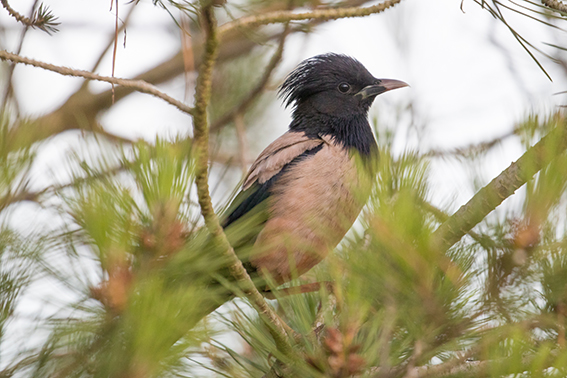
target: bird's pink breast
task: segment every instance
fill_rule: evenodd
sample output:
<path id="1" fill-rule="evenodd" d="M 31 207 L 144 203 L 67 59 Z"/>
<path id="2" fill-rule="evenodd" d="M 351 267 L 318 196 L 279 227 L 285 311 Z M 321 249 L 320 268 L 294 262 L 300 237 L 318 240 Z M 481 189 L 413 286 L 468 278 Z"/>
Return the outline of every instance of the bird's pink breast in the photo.
<path id="1" fill-rule="evenodd" d="M 269 204 L 270 210 L 270 219 L 258 237 L 255 247 L 257 251 L 251 259 L 252 263 L 264 274 L 268 274 L 277 284 L 281 284 L 308 271 L 317 264 L 339 243 L 355 221 L 368 197 L 367 185 L 360 185 L 366 180 L 362 180 L 355 161 L 344 148 L 328 140 L 320 151 L 300 162 L 286 171 L 273 189 Z"/>

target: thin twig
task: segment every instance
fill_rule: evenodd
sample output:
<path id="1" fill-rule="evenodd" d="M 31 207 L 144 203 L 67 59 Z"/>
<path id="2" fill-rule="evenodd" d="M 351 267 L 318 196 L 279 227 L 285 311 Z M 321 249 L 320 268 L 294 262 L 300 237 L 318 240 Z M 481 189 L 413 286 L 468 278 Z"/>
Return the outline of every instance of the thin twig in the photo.
<path id="1" fill-rule="evenodd" d="M 190 83 L 190 75 L 195 69 L 195 63 L 194 50 L 193 43 L 194 43 L 191 33 L 190 35 L 188 16 L 182 15 L 180 22 L 181 46 L 181 50 L 183 61 L 184 72 L 185 86 L 185 93 L 184 98 L 186 101 L 189 95 L 190 91 L 194 85 L 193 83 Z"/>
<path id="2" fill-rule="evenodd" d="M 93 65 L 90 71 L 92 72 L 96 71 L 106 55 L 107 51 L 114 45 L 115 39 L 115 33 L 113 33 L 112 38 L 110 38 L 106 45 L 100 54 L 97 60 Z M 130 8 L 126 16 L 122 19 L 122 23 L 118 29 L 118 34 L 125 30 L 128 23 L 134 11 L 137 7 L 134 5 L 130 7 Z M 84 86 L 85 85 L 89 82 L 85 82 Z"/>
<path id="3" fill-rule="evenodd" d="M 15 65 L 10 65 L 5 76 L 6 86 L 4 95 L 0 109 L 6 109 L 8 102 L 12 97 L 13 103 L 16 110 L 16 116 L 18 116 L 19 110 L 19 103 L 18 105 L 17 100 L 13 95 L 13 79 L 12 81 Z M 25 26 L 22 32 L 18 45 L 16 49 L 16 54 L 20 54 L 22 49 L 24 40 L 26 35 L 30 28 L 30 25 L 24 24 Z M 31 9 L 31 13 L 30 17 L 33 17 L 34 11 L 36 7 L 39 0 L 34 0 L 34 2 Z"/>
<path id="4" fill-rule="evenodd" d="M 111 70 L 111 77 L 114 78 L 115 76 L 115 71 L 117 52 L 118 39 L 119 27 L 119 4 L 118 0 L 115 0 L 115 26 L 114 37 L 113 50 Z M 115 102 L 115 87 L 113 82 L 111 87 L 112 93 L 112 104 L 116 103 Z M 112 0 L 111 3 L 112 4 Z"/>
<path id="5" fill-rule="evenodd" d="M 81 77 L 88 80 L 93 80 L 105 82 L 131 88 L 139 92 L 149 94 L 159 98 L 174 106 L 184 113 L 192 114 L 194 109 L 160 91 L 154 86 L 145 81 L 116 78 L 98 75 L 87 71 L 68 68 L 34 60 L 10 53 L 6 51 L 0 50 L 0 59 L 16 63 L 20 63 L 37 67 L 66 76 Z"/>
<path id="6" fill-rule="evenodd" d="M 566 149 L 567 145 L 566 119 L 559 117 L 556 128 L 527 151 L 521 157 L 487 185 L 479 191 L 464 205 L 440 226 L 433 234 L 431 240 L 431 247 L 442 250 L 446 250 L 456 243 L 476 225 L 505 200 Z"/>
<path id="7" fill-rule="evenodd" d="M 198 76 L 195 97 L 195 103 L 193 115 L 194 139 L 194 146 L 196 150 L 196 168 L 195 181 L 197 188 L 198 198 L 205 224 L 214 239 L 228 259 L 230 272 L 252 305 L 256 309 L 268 326 L 279 350 L 285 356 L 291 356 L 293 351 L 287 336 L 287 330 L 284 324 L 274 311 L 270 308 L 255 286 L 227 239 L 217 217 L 214 212 L 209 192 L 208 179 L 208 156 L 209 130 L 207 116 L 207 108 L 210 101 L 212 81 L 212 71 L 218 51 L 218 38 L 213 9 L 210 4 L 202 9 L 202 17 L 203 27 L 206 33 L 205 49 Z"/>
<path id="8" fill-rule="evenodd" d="M 226 23 L 218 28 L 218 32 L 220 36 L 236 28 L 248 28 L 275 23 L 283 23 L 292 21 L 311 20 L 333 20 L 342 18 L 363 17 L 382 12 L 387 9 L 401 2 L 401 0 L 388 0 L 384 2 L 370 7 L 356 7 L 342 8 L 320 9 L 301 13 L 297 13 L 292 10 L 276 11 L 258 15 L 243 17 L 239 19 Z"/>

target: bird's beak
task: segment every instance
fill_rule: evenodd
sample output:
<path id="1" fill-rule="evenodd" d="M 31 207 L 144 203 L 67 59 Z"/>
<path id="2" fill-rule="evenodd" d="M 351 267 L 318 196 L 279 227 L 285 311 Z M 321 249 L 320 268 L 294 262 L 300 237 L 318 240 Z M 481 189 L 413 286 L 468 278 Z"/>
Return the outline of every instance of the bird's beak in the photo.
<path id="1" fill-rule="evenodd" d="M 360 96 L 362 101 L 367 98 L 376 96 L 387 91 L 408 86 L 408 84 L 402 81 L 390 79 L 378 79 L 376 84 L 370 85 L 365 87 L 354 96 Z"/>

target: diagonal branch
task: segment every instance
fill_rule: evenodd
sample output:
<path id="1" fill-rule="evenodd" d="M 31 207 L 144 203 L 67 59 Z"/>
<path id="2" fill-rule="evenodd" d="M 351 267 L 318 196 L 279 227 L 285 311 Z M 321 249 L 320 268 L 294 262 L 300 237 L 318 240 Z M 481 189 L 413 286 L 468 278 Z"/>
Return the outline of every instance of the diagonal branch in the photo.
<path id="1" fill-rule="evenodd" d="M 314 10 L 309 12 L 297 13 L 292 10 L 276 11 L 258 15 L 243 17 L 220 26 L 218 32 L 220 36 L 236 28 L 248 28 L 275 23 L 283 23 L 292 21 L 313 20 L 333 20 L 342 18 L 363 17 L 382 12 L 387 9 L 401 2 L 401 0 L 388 0 L 384 2 L 370 7 L 355 7 L 323 9 Z"/>
<path id="2" fill-rule="evenodd" d="M 81 77 L 90 80 L 100 81 L 131 88 L 139 92 L 149 94 L 159 98 L 174 106 L 184 113 L 192 114 L 193 109 L 185 104 L 160 91 L 154 86 L 142 80 L 134 80 L 103 76 L 86 71 L 68 68 L 34 60 L 4 51 L 0 51 L 0 59 L 3 60 L 34 66 L 66 76 Z"/>
<path id="3" fill-rule="evenodd" d="M 199 71 L 195 96 L 195 103 L 193 115 L 194 137 L 194 146 L 196 150 L 196 167 L 195 180 L 199 203 L 204 220 L 208 230 L 228 259 L 230 272 L 252 305 L 256 309 L 268 326 L 279 350 L 286 356 L 290 356 L 292 352 L 292 347 L 288 340 L 286 327 L 279 317 L 268 305 L 255 286 L 227 239 L 217 217 L 214 212 L 209 192 L 208 179 L 208 161 L 209 129 L 207 117 L 207 108 L 210 101 L 212 81 L 212 71 L 218 51 L 218 38 L 213 9 L 211 5 L 204 7 L 202 11 L 203 24 L 206 34 L 205 51 Z"/>
<path id="4" fill-rule="evenodd" d="M 475 226 L 479 223 L 491 212 L 555 158 L 567 149 L 567 120 L 559 115 L 555 120 L 558 124 L 552 131 L 524 153 L 517 161 L 512 163 L 509 167 L 478 192 L 464 205 L 440 226 L 432 235 L 430 244 L 432 248 L 447 250 L 456 243 Z"/>

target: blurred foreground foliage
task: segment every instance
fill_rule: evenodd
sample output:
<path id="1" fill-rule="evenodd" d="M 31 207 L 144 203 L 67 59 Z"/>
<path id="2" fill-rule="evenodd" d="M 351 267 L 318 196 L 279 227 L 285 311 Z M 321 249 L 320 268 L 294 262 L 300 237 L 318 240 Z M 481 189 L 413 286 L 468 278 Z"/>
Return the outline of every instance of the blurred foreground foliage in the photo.
<path id="1" fill-rule="evenodd" d="M 1 191 L 4 203 L 0 237 L 1 326 L 4 331 L 19 318 L 13 309 L 22 293 L 47 280 L 63 285 L 70 299 L 63 301 L 55 313 L 40 323 L 45 337 L 38 347 L 17 351 L 4 359 L 0 376 L 71 377 L 167 377 L 171 376 L 280 377 L 565 377 L 567 373 L 566 322 L 567 310 L 567 241 L 566 232 L 567 155 L 562 151 L 548 151 L 555 159 L 528 183 L 518 202 L 504 204 L 449 250 L 431 248 L 431 237 L 447 216 L 428 202 L 431 195 L 430 157 L 410 149 L 393 154 L 394 129 L 379 123 L 376 130 L 380 146 L 380 167 L 373 194 L 358 223 L 333 256 L 289 286 L 315 282 L 332 282 L 315 292 L 278 297 L 271 303 L 293 331 L 294 359 L 280 353 L 265 325 L 241 298 L 201 322 L 203 310 L 219 292 L 209 281 L 223 264 L 199 222 L 199 210 L 192 193 L 195 166 L 190 139 L 157 140 L 153 143 L 139 142 L 126 148 L 100 143 L 95 154 L 75 154 L 72 184 L 37 193 L 35 197 L 25 188 L 36 153 L 3 146 L 0 155 L 5 162 Z M 62 222 L 49 230 L 25 234 L 10 227 L 11 199 L 23 194 L 40 205 L 56 207 Z M 565 117 L 559 113 L 544 117 L 529 116 L 514 132 L 527 149 L 554 128 L 567 128 Z M 4 118 L 3 131 L 11 126 Z"/>

